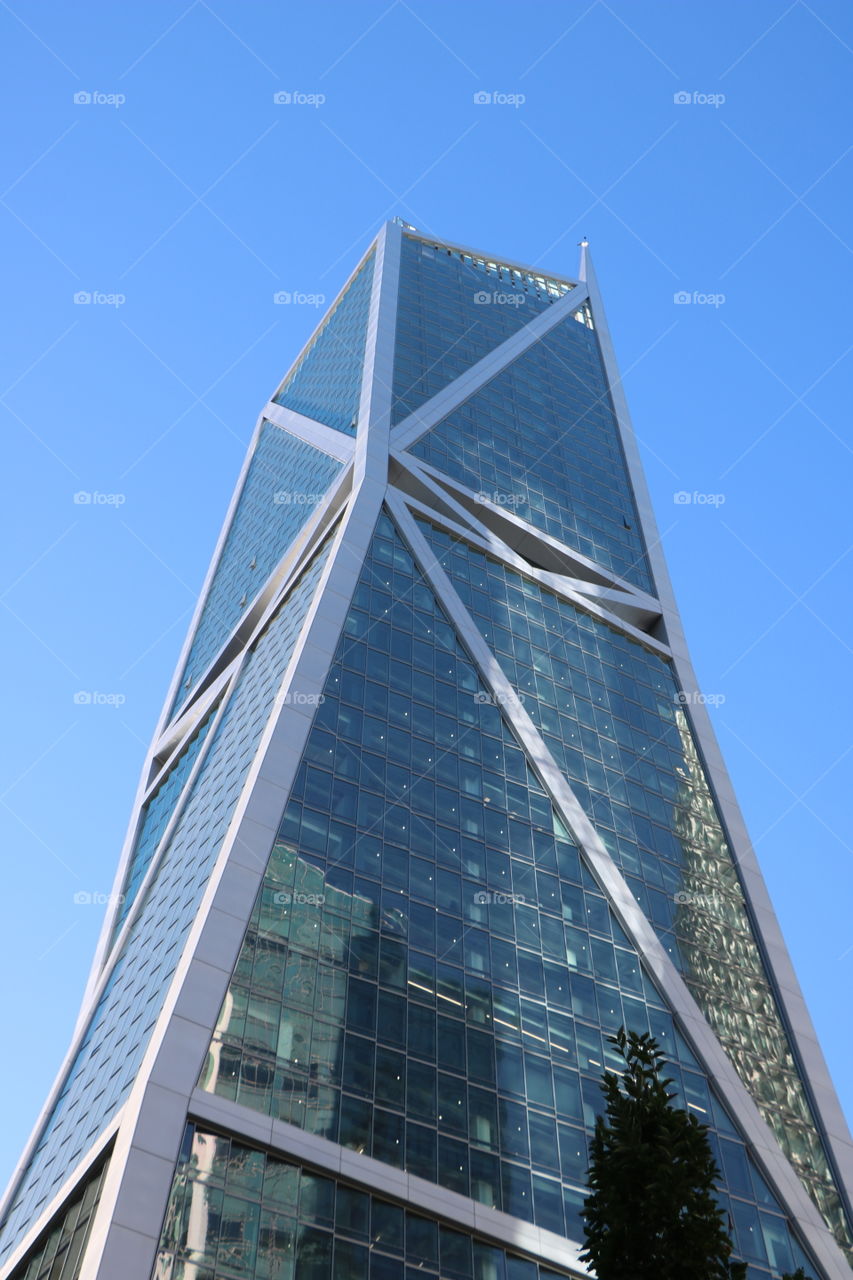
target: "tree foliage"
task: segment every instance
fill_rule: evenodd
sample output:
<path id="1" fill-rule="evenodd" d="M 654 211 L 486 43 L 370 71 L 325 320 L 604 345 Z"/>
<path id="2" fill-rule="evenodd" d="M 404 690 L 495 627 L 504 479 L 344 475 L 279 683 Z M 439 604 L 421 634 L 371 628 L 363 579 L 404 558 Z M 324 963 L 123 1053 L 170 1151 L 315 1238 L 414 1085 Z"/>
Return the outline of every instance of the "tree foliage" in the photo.
<path id="1" fill-rule="evenodd" d="M 713 1190 L 720 1174 L 707 1137 L 708 1129 L 693 1115 L 673 1105 L 672 1080 L 663 1077 L 664 1058 L 655 1040 L 647 1034 L 627 1033 L 622 1029 L 610 1039 L 626 1062 L 624 1073 L 605 1072 L 601 1085 L 606 1101 L 606 1113 L 598 1117 L 591 1147 L 589 1194 L 585 1202 L 585 1248 L 580 1257 L 594 1268 L 598 1280 L 745 1280 L 746 1266 L 731 1261 L 732 1246 Z"/>

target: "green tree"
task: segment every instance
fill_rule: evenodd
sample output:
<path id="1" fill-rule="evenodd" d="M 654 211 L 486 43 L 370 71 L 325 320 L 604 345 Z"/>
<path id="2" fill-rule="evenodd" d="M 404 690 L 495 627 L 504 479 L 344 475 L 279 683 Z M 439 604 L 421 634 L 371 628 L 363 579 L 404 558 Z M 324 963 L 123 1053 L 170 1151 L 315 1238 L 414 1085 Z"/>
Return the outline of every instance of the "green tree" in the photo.
<path id="1" fill-rule="evenodd" d="M 594 1268 L 598 1280 L 745 1280 L 746 1265 L 730 1261 L 732 1246 L 713 1190 L 720 1174 L 709 1144 L 706 1127 L 693 1115 L 673 1105 L 672 1080 L 663 1076 L 664 1058 L 654 1038 L 621 1029 L 609 1039 L 626 1062 L 624 1073 L 604 1072 L 601 1086 L 606 1100 L 606 1113 L 598 1117 L 591 1147 L 588 1196 L 585 1202 L 585 1248 L 580 1257 Z"/>
<path id="2" fill-rule="evenodd" d="M 812 1280 L 806 1274 L 802 1267 L 798 1267 L 794 1273 L 785 1273 L 781 1280 Z"/>

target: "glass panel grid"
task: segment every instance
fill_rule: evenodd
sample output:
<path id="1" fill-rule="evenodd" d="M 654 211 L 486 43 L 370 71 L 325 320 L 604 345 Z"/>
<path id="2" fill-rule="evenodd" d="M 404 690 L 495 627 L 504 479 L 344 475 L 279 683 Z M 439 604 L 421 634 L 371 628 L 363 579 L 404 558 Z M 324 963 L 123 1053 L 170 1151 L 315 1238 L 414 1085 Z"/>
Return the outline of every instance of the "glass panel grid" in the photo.
<path id="1" fill-rule="evenodd" d="M 175 1176 L 155 1272 L 155 1280 L 224 1280 L 236 1277 L 257 1280 L 408 1280 L 412 1277 L 439 1277 L 443 1280 L 556 1280 L 571 1273 L 544 1266 L 347 1184 L 247 1146 L 237 1140 L 190 1125 Z"/>
<path id="2" fill-rule="evenodd" d="M 200 1086 L 549 1229 L 579 1240 L 588 1138 L 602 1104 L 599 1082 L 603 1067 L 615 1063 L 604 1036 L 622 1025 L 656 1034 L 670 1058 L 678 1097 L 716 1130 L 734 1131 L 572 842 L 388 519 L 382 517 L 371 547 L 202 1073 Z M 756 1207 L 756 1193 L 750 1181 L 733 1192 Z M 750 1166 L 744 1145 L 731 1136 L 746 1168 Z"/>
<path id="3" fill-rule="evenodd" d="M 328 553 L 328 543 L 300 580 L 250 654 L 144 904 L 118 960 L 7 1215 L 2 1236 L 2 1253 L 9 1251 L 26 1221 L 32 1221 L 121 1105 L 132 1086 L 244 782 Z"/>
<path id="4" fill-rule="evenodd" d="M 218 703 L 208 713 L 151 798 L 145 803 L 139 830 L 123 888 L 123 896 L 113 933 L 113 941 L 120 930 L 132 906 L 142 882 L 203 744 L 218 707 Z"/>
<path id="5" fill-rule="evenodd" d="M 436 526 L 419 519 L 420 528 L 601 837 L 795 1169 L 843 1248 L 851 1240 L 840 1200 L 751 925 L 738 876 L 669 663 L 637 641 L 580 610 Z"/>
<path id="6" fill-rule="evenodd" d="M 182 674 L 173 712 L 174 716 L 241 618 L 246 606 L 252 602 L 330 487 L 342 467 L 338 461 L 270 422 L 264 422 L 247 474 L 245 484 L 212 581 Z"/>
<path id="7" fill-rule="evenodd" d="M 56 1217 L 45 1235 L 12 1273 L 10 1280 L 76 1280 L 80 1273 L 85 1248 L 88 1241 L 109 1164 L 108 1159 L 74 1192 L 69 1201 Z"/>
<path id="8" fill-rule="evenodd" d="M 653 591 L 639 520 L 595 332 L 569 317 L 409 448 L 411 453 L 644 590 Z"/>
<path id="9" fill-rule="evenodd" d="M 402 420 L 570 290 L 570 285 L 465 254 L 438 244 L 431 245 L 404 235 L 402 249 L 394 364 L 392 425 Z"/>
<path id="10" fill-rule="evenodd" d="M 311 345 L 287 377 L 274 398 L 275 402 L 349 435 L 356 434 L 374 265 L 374 253 L 368 258 L 327 316 Z"/>

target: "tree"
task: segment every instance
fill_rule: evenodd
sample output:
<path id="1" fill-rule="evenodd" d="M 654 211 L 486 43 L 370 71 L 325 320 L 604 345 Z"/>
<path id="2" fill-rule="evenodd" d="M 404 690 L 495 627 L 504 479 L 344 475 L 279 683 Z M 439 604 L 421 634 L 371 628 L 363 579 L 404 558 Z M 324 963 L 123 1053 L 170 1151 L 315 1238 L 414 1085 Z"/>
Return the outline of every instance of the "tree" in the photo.
<path id="1" fill-rule="evenodd" d="M 785 1273 L 781 1280 L 812 1280 L 806 1274 L 802 1267 L 798 1267 L 794 1273 Z"/>
<path id="2" fill-rule="evenodd" d="M 662 1077 L 664 1057 L 652 1036 L 621 1030 L 609 1038 L 627 1064 L 623 1073 L 604 1072 L 601 1087 L 606 1099 L 606 1113 L 598 1117 L 592 1143 L 588 1182 L 590 1193 L 585 1202 L 585 1248 L 580 1257 L 594 1268 L 598 1280 L 745 1280 L 746 1264 L 731 1262 L 732 1245 L 713 1191 L 721 1175 L 709 1145 L 707 1128 L 692 1114 L 671 1104 L 675 1095 L 667 1091 L 673 1080 Z"/>

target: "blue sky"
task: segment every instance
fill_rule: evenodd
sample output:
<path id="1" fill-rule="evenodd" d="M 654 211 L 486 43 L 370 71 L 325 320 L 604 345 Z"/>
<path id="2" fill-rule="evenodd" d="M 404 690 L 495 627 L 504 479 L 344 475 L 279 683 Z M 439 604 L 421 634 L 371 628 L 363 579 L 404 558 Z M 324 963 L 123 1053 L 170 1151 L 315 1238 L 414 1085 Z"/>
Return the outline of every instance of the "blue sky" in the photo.
<path id="1" fill-rule="evenodd" d="M 0 1063 L 0 1182 L 12 1168 L 66 1049 L 104 909 L 74 902 L 75 893 L 108 894 L 144 756 L 258 411 L 319 318 L 314 305 L 275 305 L 277 290 L 333 297 L 384 218 L 399 214 L 423 230 L 572 275 L 582 235 L 590 239 L 701 688 L 721 699 L 711 715 L 847 1116 L 853 1114 L 853 1031 L 844 1010 L 853 975 L 850 698 L 851 284 L 850 202 L 853 9 L 835 0 L 689 3 L 580 0 L 525 5 L 489 0 L 331 0 L 311 6 L 170 0 L 132 6 L 14 0 L 0 9 L 6 107 L 1 124 L 5 297 L 0 363 L 7 535 L 0 550 L 6 672 L 0 818 L 4 873 L 0 920 L 7 1049 Z M 723 501 L 674 503 L 678 492 L 721 495 Z M 79 492 L 109 499 L 75 504 Z M 75 703 L 79 692 L 112 696 Z"/>

